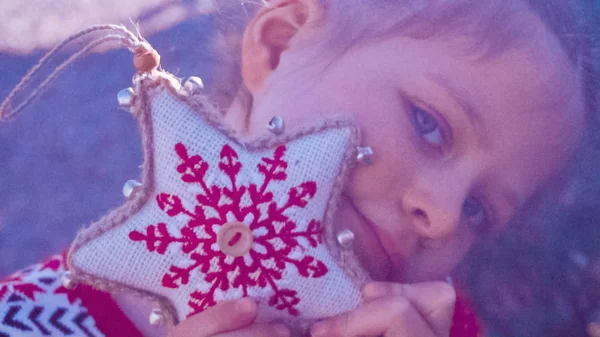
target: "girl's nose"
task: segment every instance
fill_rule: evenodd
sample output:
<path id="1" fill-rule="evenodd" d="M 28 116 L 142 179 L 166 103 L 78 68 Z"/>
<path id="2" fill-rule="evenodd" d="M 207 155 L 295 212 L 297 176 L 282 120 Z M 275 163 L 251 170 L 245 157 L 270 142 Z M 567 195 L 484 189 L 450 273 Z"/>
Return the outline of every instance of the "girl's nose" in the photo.
<path id="1" fill-rule="evenodd" d="M 404 194 L 402 202 L 404 212 L 410 219 L 418 236 L 424 238 L 438 241 L 447 239 L 455 234 L 461 221 L 463 205 L 468 195 L 468 187 L 465 180 L 455 178 L 450 181 L 445 181 L 437 183 L 422 184 L 418 186 L 415 186 Z"/>

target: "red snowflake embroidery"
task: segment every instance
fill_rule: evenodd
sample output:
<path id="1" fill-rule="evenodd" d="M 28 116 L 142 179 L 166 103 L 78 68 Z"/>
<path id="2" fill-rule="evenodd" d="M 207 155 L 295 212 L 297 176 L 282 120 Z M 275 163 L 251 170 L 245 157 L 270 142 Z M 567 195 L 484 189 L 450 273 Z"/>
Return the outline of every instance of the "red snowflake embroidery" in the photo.
<path id="1" fill-rule="evenodd" d="M 201 191 L 196 197 L 197 205 L 191 210 L 185 208 L 179 196 L 166 193 L 157 194 L 156 200 L 159 208 L 171 217 L 183 215 L 190 220 L 173 235 L 166 224 L 149 225 L 145 232 L 133 231 L 128 235 L 131 240 L 145 242 L 148 251 L 164 255 L 171 244 L 179 244 L 179 250 L 189 257 L 188 264 L 184 266 L 173 266 L 163 275 L 162 286 L 169 288 L 176 288 L 189 283 L 191 272 L 198 270 L 210 285 L 210 289 L 203 291 L 198 290 L 192 293 L 188 303 L 191 309 L 190 316 L 216 304 L 215 295 L 216 290 L 242 289 L 243 295 L 248 296 L 249 287 L 270 288 L 273 293 L 269 300 L 269 305 L 295 316 L 300 315 L 296 307 L 300 301 L 296 290 L 278 287 L 277 281 L 282 279 L 282 271 L 289 265 L 296 267 L 300 276 L 306 278 L 320 278 L 329 271 L 324 263 L 305 253 L 306 248 L 297 239 L 302 238 L 312 247 L 317 247 L 322 241 L 322 230 L 320 221 L 312 219 L 305 230 L 299 230 L 297 224 L 286 215 L 286 211 L 295 208 L 305 208 L 317 192 L 317 184 L 312 180 L 288 189 L 287 199 L 278 204 L 272 192 L 267 191 L 271 182 L 286 181 L 288 164 L 283 158 L 286 150 L 286 146 L 278 146 L 272 158 L 263 158 L 256 168 L 264 178 L 261 185 L 238 186 L 237 179 L 243 167 L 235 150 L 228 145 L 222 147 L 218 169 L 228 177 L 228 187 L 209 186 L 205 180 L 209 164 L 199 155 L 189 155 L 187 148 L 180 142 L 175 147 L 175 151 L 182 161 L 176 168 L 183 182 L 199 186 Z M 232 218 L 248 225 L 254 236 L 254 242 L 250 251 L 243 256 L 235 257 L 229 256 L 220 250 L 217 244 L 218 229 Z"/>

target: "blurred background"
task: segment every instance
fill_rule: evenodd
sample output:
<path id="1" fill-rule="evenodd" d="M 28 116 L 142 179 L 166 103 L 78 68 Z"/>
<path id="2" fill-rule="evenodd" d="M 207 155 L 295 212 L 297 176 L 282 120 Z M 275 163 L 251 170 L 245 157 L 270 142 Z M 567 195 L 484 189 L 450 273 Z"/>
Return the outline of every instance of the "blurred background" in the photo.
<path id="1" fill-rule="evenodd" d="M 107 211 L 123 202 L 121 191 L 124 182 L 139 176 L 142 159 L 136 122 L 128 113 L 117 108 L 116 93 L 129 86 L 134 72 L 129 51 L 121 49 L 105 49 L 80 60 L 56 80 L 49 90 L 12 123 L 0 125 L 0 277 L 55 253 L 65 251 L 79 228 L 96 220 Z M 499 238 L 485 242 L 475 248 L 456 272 L 455 279 L 464 284 L 489 336 L 600 336 L 600 169 L 599 149 L 592 148 L 574 166 L 575 177 L 558 205 L 541 199 L 527 211 Z M 133 29 L 132 21 L 138 23 L 142 33 L 161 54 L 163 67 L 179 77 L 201 76 L 209 89 L 228 77 L 219 67 L 223 56 L 213 51 L 222 37 L 216 33 L 228 17 L 215 10 L 215 0 L 78 0 L 39 0 L 17 1 L 0 1 L 0 98 L 4 98 L 33 64 L 50 48 L 68 36 L 93 24 L 122 23 Z"/>
<path id="2" fill-rule="evenodd" d="M 121 189 L 126 180 L 139 177 L 139 166 L 142 162 L 137 122 L 126 112 L 117 108 L 116 93 L 130 85 L 134 71 L 131 53 L 122 47 L 92 54 L 76 63 L 53 83 L 47 92 L 14 121 L 0 126 L 0 276 L 43 258 L 49 254 L 65 250 L 79 228 L 96 220 L 109 209 L 123 203 Z M 0 97 L 5 98 L 27 71 L 49 49 L 70 35 L 94 24 L 121 23 L 134 30 L 131 20 L 140 24 L 142 33 L 161 54 L 163 67 L 180 77 L 200 76 L 210 84 L 212 59 L 207 52 L 214 31 L 213 20 L 207 14 L 212 10 L 209 2 L 152 0 L 136 1 L 42 1 L 3 1 L 0 6 Z"/>

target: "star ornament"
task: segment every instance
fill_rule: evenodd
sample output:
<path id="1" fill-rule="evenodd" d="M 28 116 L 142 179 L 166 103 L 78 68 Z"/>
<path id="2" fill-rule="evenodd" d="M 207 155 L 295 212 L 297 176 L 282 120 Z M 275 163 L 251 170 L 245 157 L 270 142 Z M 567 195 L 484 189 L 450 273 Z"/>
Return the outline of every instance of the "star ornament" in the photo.
<path id="1" fill-rule="evenodd" d="M 220 118 L 202 103 L 206 100 L 183 87 L 167 73 L 155 71 L 136 78 L 131 110 L 139 122 L 143 143 L 144 161 L 140 186 L 135 187 L 125 203 L 79 233 L 69 252 L 68 261 L 73 280 L 112 292 L 127 291 L 159 302 L 167 324 L 171 325 L 224 301 L 250 296 L 259 302 L 259 321 L 282 321 L 298 326 L 354 309 L 361 303 L 360 289 L 367 278 L 336 241 L 332 223 L 344 184 L 356 160 L 358 131 L 349 121 L 327 120 L 281 133 L 272 133 L 249 143 L 238 141 L 232 132 L 220 123 Z"/>

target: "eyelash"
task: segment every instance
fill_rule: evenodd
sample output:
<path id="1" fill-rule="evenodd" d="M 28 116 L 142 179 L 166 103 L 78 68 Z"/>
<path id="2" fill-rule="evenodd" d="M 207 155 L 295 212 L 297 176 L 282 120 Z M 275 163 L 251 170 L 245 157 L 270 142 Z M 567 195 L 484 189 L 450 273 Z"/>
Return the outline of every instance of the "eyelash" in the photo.
<path id="1" fill-rule="evenodd" d="M 437 113 L 430 113 L 425 109 L 418 107 L 414 104 L 410 104 L 409 109 L 410 115 L 410 119 L 417 134 L 427 145 L 436 149 L 440 149 L 447 148 L 451 139 L 449 129 L 447 126 L 446 122 L 436 117 Z M 493 212 L 490 212 L 489 207 L 486 203 L 477 198 L 470 197 L 465 203 L 464 208 L 467 204 L 468 200 L 476 200 L 480 205 L 484 218 L 482 225 L 478 224 L 474 225 L 472 229 L 477 235 L 482 236 L 490 232 L 490 231 L 493 226 L 492 216 Z M 427 134 L 434 138 L 440 138 L 440 142 L 432 141 L 432 138 L 428 139 L 426 138 Z M 422 125 L 424 122 L 435 123 L 434 125 Z M 438 129 L 439 135 L 430 135 Z M 436 129 L 430 130 L 433 126 Z"/>
<path id="2" fill-rule="evenodd" d="M 493 227 L 493 215 L 492 217 L 493 212 L 490 211 L 489 206 L 485 202 L 481 201 L 481 199 L 473 197 L 469 197 L 465 202 L 463 208 L 466 207 L 468 200 L 474 200 L 478 202 L 481 208 L 480 212 L 482 212 L 484 218 L 481 224 L 472 224 L 471 228 L 475 234 L 479 236 L 483 236 L 489 233 Z M 469 218 L 471 217 L 465 213 L 465 217 Z M 471 219 L 467 219 L 468 222 Z"/>
<path id="3" fill-rule="evenodd" d="M 441 148 L 446 147 L 450 139 L 445 122 L 436 117 L 437 113 L 430 113 L 425 109 L 410 103 L 409 107 L 410 119 L 419 137 L 430 146 L 437 148 Z M 423 123 L 436 123 L 433 125 L 423 125 Z M 437 131 L 440 134 L 432 134 Z M 429 131 L 433 126 L 435 129 Z"/>

